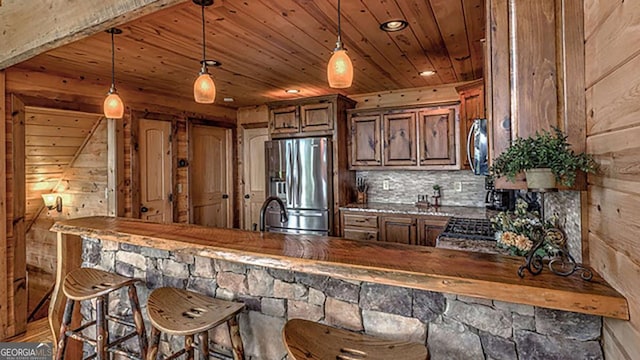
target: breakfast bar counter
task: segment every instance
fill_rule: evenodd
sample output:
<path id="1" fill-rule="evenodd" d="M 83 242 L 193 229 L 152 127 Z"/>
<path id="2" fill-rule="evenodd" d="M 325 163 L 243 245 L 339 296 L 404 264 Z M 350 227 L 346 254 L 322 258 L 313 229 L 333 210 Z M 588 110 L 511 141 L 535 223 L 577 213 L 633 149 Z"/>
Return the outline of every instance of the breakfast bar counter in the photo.
<path id="1" fill-rule="evenodd" d="M 51 230 L 58 233 L 58 263 L 57 280 L 49 318 L 54 329 L 59 324 L 63 296 L 60 283 L 66 273 L 82 264 L 80 257 L 83 239 L 85 243 L 85 255 L 91 251 L 86 241 L 104 242 L 94 256 L 105 256 L 106 243 L 116 252 L 123 252 L 146 248 L 176 256 L 234 263 L 245 267 L 244 274 L 277 271 L 334 279 L 344 283 L 345 287 L 361 284 L 354 301 L 363 318 L 367 309 L 380 310 L 381 304 L 366 304 L 365 293 L 373 288 L 382 286 L 391 289 L 399 289 L 409 294 L 409 305 L 415 309 L 407 312 L 409 317 L 416 317 L 417 293 L 433 293 L 454 304 L 464 304 L 457 299 L 474 299 L 491 304 L 513 303 L 509 306 L 532 306 L 531 315 L 534 306 L 538 317 L 538 308 L 549 309 L 621 319 L 629 319 L 627 300 L 595 273 L 592 281 L 583 281 L 579 276 L 561 277 L 545 271 L 537 276 L 527 275 L 523 278 L 518 278 L 517 271 L 523 260 L 516 257 L 386 243 L 346 240 L 340 238 L 255 232 L 180 224 L 160 224 L 131 219 L 107 217 L 89 217 L 57 222 Z M 274 285 L 272 276 L 264 283 L 276 288 L 290 285 L 294 275 Z M 159 272 L 166 271 L 173 259 L 153 259 L 166 268 L 157 265 Z M 256 295 L 251 288 L 251 275 L 234 282 L 249 283 L 247 294 Z M 186 272 L 199 271 L 197 263 L 182 267 Z M 300 296 L 309 299 L 313 296 L 309 286 Z M 444 317 L 453 305 L 449 304 L 439 309 Z M 139 265 L 121 265 L 146 267 L 144 254 Z M 328 308 L 330 292 L 322 295 Z M 279 289 L 265 289 L 260 290 L 271 295 Z M 386 296 L 393 297 L 393 292 L 379 295 L 377 301 Z M 224 283 L 219 277 L 213 284 L 219 287 Z M 111 256 L 117 259 L 125 259 L 124 255 L 118 253 Z M 516 335 L 515 324 L 508 334 Z M 263 287 L 258 280 L 253 286 Z M 322 317 L 328 322 L 328 313 Z M 431 335 L 431 324 L 427 323 Z M 395 308 L 389 311 L 399 313 Z"/>

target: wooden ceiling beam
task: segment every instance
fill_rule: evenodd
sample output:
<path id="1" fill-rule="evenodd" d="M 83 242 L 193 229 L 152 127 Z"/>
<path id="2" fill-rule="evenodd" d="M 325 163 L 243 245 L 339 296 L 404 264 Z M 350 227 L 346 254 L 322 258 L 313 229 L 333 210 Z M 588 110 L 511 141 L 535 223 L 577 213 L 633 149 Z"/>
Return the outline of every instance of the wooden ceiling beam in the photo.
<path id="1" fill-rule="evenodd" d="M 6 68 L 51 49 L 61 46 L 142 16 L 182 2 L 187 0 L 134 0 L 130 1 L 112 0 L 87 0 L 76 2 L 71 7 L 66 1 L 46 0 L 40 0 L 36 3 L 29 1 L 13 1 L 5 4 L 0 9 L 0 45 L 0 69 Z"/>

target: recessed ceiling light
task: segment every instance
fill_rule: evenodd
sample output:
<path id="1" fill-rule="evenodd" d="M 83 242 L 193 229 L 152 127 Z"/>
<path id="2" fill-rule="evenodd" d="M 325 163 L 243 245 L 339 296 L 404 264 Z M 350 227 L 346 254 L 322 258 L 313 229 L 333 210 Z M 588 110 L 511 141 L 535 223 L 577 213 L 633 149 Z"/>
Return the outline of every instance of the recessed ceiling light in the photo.
<path id="1" fill-rule="evenodd" d="M 296 94 L 300 93 L 300 90 L 298 89 L 288 89 L 284 91 L 287 93 L 292 94 Z"/>
<path id="2" fill-rule="evenodd" d="M 392 32 L 399 31 L 404 29 L 408 26 L 408 22 L 404 20 L 391 20 L 386 22 L 385 22 L 380 25 L 380 29 L 387 32 Z"/>
<path id="3" fill-rule="evenodd" d="M 430 70 L 425 70 L 427 71 L 423 71 L 418 74 L 421 76 L 431 76 L 436 74 L 436 71 Z"/>
<path id="4" fill-rule="evenodd" d="M 226 97 L 222 99 L 224 100 L 222 101 L 227 102 L 234 102 L 234 98 L 230 97 Z"/>

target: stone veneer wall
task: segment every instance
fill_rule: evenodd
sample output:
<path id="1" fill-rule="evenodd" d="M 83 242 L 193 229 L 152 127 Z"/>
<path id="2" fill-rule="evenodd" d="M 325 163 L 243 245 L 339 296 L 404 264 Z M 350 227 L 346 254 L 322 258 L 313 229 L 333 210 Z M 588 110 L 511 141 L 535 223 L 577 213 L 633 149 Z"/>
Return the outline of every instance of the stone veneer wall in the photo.
<path id="1" fill-rule="evenodd" d="M 418 195 L 425 194 L 431 196 L 433 185 L 437 184 L 441 186 L 442 195 L 441 200 L 441 205 L 484 207 L 485 201 L 484 176 L 477 176 L 468 171 L 358 171 L 356 175 L 367 179 L 369 185 L 368 194 L 368 201 L 372 202 L 412 204 L 416 202 Z M 462 182 L 462 192 L 456 192 L 454 186 L 455 182 Z M 389 180 L 389 190 L 383 190 L 383 180 Z"/>
<path id="2" fill-rule="evenodd" d="M 557 215 L 560 227 L 564 232 L 567 238 L 567 247 L 570 254 L 574 257 L 577 262 L 582 262 L 582 244 L 581 221 L 581 204 L 579 191 L 561 191 L 554 193 L 549 193 L 545 195 L 545 217 L 549 218 L 551 215 Z"/>
<path id="3" fill-rule="evenodd" d="M 428 347 L 432 360 L 449 359 L 604 359 L 601 345 L 602 317 L 552 310 L 523 305 L 362 282 L 346 281 L 335 278 L 229 262 L 107 241 L 84 239 L 83 266 L 94 267 L 144 279 L 146 283 L 138 287 L 143 313 L 146 318 L 146 302 L 150 289 L 165 286 L 185 288 L 222 299 L 242 301 L 247 305 L 239 319 L 242 337 L 248 359 L 280 360 L 286 358 L 286 351 L 281 340 L 281 331 L 288 318 L 303 318 L 381 337 L 402 339 L 425 343 Z M 211 339 L 229 350 L 230 342 L 225 328 L 212 330 Z M 176 350 L 183 339 L 168 340 L 162 337 L 160 351 L 165 354 L 169 349 Z M 110 296 L 110 308 L 121 313 L 127 312 L 127 301 L 119 302 L 117 296 Z M 91 318 L 91 302 L 84 302 L 82 312 L 86 319 Z M 122 329 L 115 328 L 111 330 L 120 334 Z"/>

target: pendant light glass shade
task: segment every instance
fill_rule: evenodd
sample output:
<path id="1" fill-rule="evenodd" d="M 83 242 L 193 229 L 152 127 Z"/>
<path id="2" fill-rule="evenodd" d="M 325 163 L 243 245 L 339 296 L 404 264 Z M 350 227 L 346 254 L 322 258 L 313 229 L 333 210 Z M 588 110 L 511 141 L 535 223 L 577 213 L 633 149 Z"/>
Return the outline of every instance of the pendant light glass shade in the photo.
<path id="1" fill-rule="evenodd" d="M 354 74 L 354 70 L 352 62 L 342 44 L 341 37 L 341 13 L 340 0 L 338 0 L 338 30 L 336 46 L 327 66 L 327 75 L 329 86 L 332 88 L 349 88 L 352 84 Z"/>
<path id="2" fill-rule="evenodd" d="M 201 6 L 202 28 L 202 51 L 203 55 L 201 63 L 202 67 L 194 83 L 194 102 L 208 104 L 214 103 L 216 95 L 216 88 L 212 76 L 209 74 L 207 65 L 209 61 L 211 63 L 215 63 L 220 64 L 215 61 L 206 59 L 206 43 L 205 20 L 205 6 L 210 6 L 214 1 L 202 0 L 193 0 L 193 2 Z"/>
<path id="3" fill-rule="evenodd" d="M 112 56 L 111 62 L 112 64 L 112 81 L 111 86 L 103 105 L 103 109 L 105 117 L 109 119 L 122 119 L 124 114 L 124 105 L 122 100 L 117 93 L 115 85 L 115 56 L 114 35 L 122 33 L 122 30 L 116 28 L 112 28 L 106 31 L 111 34 Z"/>
<path id="4" fill-rule="evenodd" d="M 116 92 L 111 93 L 111 91 L 106 98 L 104 102 L 104 114 L 106 118 L 113 119 L 122 119 L 124 114 L 124 106 L 123 102 Z"/>
<path id="5" fill-rule="evenodd" d="M 327 69 L 328 80 L 330 88 L 349 88 L 352 84 L 354 72 L 353 69 L 353 65 L 345 49 L 335 50 L 329 61 Z"/>
<path id="6" fill-rule="evenodd" d="M 214 103 L 216 94 L 216 88 L 213 80 L 211 76 L 208 72 L 203 72 L 201 71 L 199 75 L 194 84 L 194 98 L 197 103 Z"/>

